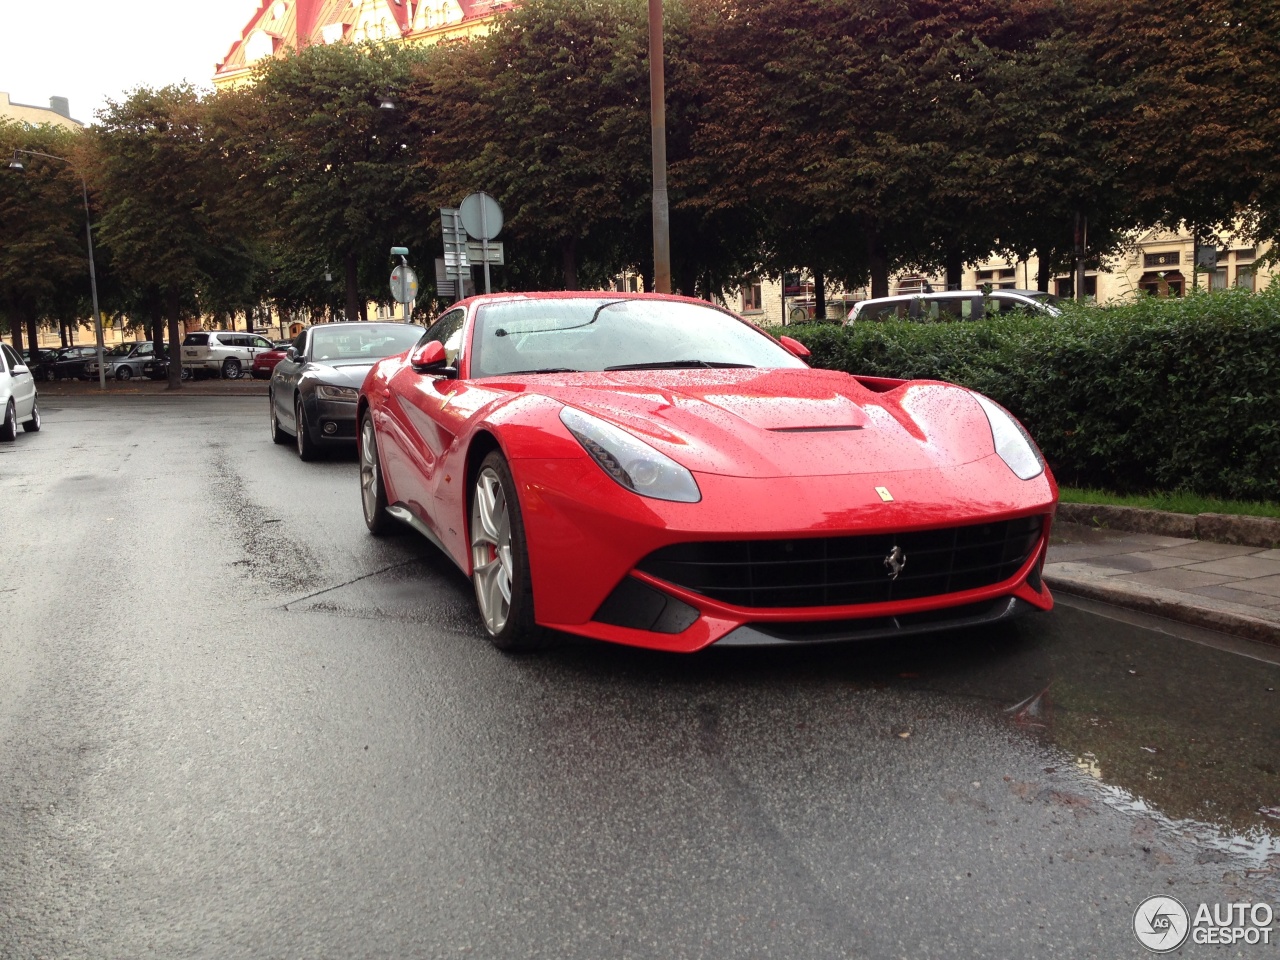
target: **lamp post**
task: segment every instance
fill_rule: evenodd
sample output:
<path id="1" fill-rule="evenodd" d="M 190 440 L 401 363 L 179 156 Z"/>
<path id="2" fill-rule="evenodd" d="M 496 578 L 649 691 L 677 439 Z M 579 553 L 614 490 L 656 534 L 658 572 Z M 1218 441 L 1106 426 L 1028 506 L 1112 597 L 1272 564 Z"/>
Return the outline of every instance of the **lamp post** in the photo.
<path id="1" fill-rule="evenodd" d="M 87 184 L 83 176 L 77 173 L 82 181 L 82 191 L 86 220 L 86 234 L 91 293 L 96 337 L 99 380 L 100 389 L 105 390 L 104 334 L 99 309 L 92 238 L 90 212 L 87 197 Z M 15 149 L 8 169 L 21 173 L 26 169 L 17 156 L 23 154 L 45 158 L 65 163 L 74 170 L 74 165 L 68 159 L 36 151 L 21 149 Z"/>
<path id="2" fill-rule="evenodd" d="M 662 0 L 649 0 L 648 9 L 651 109 L 652 203 L 652 217 L 654 264 L 654 292 L 670 294 L 672 290 L 670 255 L 670 226 L 668 202 L 665 115 L 665 91 Z"/>

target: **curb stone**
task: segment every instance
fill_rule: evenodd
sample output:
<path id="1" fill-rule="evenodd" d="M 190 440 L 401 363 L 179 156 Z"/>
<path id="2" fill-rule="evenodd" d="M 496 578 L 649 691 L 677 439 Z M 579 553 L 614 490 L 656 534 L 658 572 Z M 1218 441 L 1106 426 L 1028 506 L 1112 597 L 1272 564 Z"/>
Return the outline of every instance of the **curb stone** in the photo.
<path id="1" fill-rule="evenodd" d="M 1280 519 L 1276 518 L 1208 513 L 1196 515 L 1113 505 L 1058 503 L 1056 519 L 1060 521 L 1127 531 L 1245 546 L 1272 548 L 1280 546 Z"/>

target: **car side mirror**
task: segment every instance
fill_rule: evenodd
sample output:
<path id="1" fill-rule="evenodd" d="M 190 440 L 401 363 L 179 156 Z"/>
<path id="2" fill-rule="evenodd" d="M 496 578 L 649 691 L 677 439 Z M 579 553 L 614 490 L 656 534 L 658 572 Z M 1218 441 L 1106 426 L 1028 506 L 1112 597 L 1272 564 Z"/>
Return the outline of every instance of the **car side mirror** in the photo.
<path id="1" fill-rule="evenodd" d="M 441 375 L 450 378 L 456 377 L 457 373 L 456 369 L 449 367 L 444 346 L 440 341 L 431 341 L 413 349 L 410 355 L 410 363 L 415 372 Z"/>
<path id="2" fill-rule="evenodd" d="M 285 352 L 285 359 L 292 361 L 296 360 L 297 355 L 296 348 L 291 346 Z"/>
<path id="3" fill-rule="evenodd" d="M 802 359 L 808 358 L 812 352 L 802 343 L 788 336 L 783 335 L 779 339 L 780 343 L 791 353 L 795 356 Z"/>
<path id="4" fill-rule="evenodd" d="M 19 364 L 12 367 L 11 373 L 16 376 L 17 375 L 25 374 L 29 373 L 29 367 L 23 364 Z"/>

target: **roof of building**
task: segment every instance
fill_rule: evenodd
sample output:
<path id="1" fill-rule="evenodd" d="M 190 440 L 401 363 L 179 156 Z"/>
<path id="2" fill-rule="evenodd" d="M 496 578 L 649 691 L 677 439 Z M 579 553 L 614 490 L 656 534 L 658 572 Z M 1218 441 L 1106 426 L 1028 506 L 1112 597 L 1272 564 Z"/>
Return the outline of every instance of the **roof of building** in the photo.
<path id="1" fill-rule="evenodd" d="M 9 119 L 33 125 L 50 124 L 71 129 L 83 129 L 84 123 L 71 117 L 68 98 L 59 96 L 50 97 L 50 106 L 44 107 L 11 102 L 8 92 L 0 91 L 0 119 Z"/>

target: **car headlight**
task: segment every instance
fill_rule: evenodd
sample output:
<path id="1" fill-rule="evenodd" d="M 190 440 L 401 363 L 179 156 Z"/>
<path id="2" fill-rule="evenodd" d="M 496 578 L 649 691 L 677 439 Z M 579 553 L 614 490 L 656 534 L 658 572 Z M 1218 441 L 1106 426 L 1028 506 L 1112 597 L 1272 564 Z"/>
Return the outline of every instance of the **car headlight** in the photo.
<path id="1" fill-rule="evenodd" d="M 358 398 L 358 389 L 347 387 L 321 384 L 316 386 L 316 393 L 319 398 L 327 400 L 334 400 L 355 402 Z"/>
<path id="2" fill-rule="evenodd" d="M 695 480 L 689 470 L 621 428 L 570 407 L 564 407 L 559 414 L 562 423 L 609 476 L 625 488 L 642 496 L 671 501 L 689 503 L 699 502 L 702 496 Z"/>
<path id="3" fill-rule="evenodd" d="M 1044 472 L 1045 463 L 1039 450 L 1023 426 L 1004 409 L 989 399 L 977 393 L 973 393 L 987 417 L 991 430 L 997 453 L 1016 476 L 1023 480 L 1030 480 Z"/>

